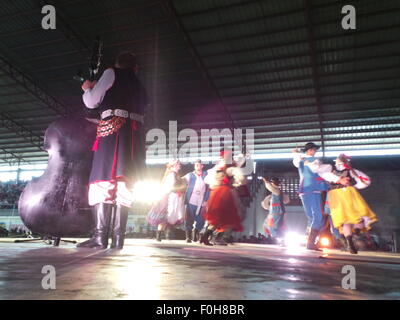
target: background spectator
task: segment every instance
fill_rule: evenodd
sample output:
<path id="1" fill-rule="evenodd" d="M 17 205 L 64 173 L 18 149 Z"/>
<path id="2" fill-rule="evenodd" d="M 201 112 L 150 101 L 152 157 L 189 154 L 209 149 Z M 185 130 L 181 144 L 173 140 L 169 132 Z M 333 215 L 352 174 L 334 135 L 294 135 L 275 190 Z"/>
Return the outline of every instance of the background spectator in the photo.
<path id="1" fill-rule="evenodd" d="M 13 206 L 17 205 L 20 196 L 26 185 L 26 182 L 0 182 L 0 208 L 9 208 Z"/>

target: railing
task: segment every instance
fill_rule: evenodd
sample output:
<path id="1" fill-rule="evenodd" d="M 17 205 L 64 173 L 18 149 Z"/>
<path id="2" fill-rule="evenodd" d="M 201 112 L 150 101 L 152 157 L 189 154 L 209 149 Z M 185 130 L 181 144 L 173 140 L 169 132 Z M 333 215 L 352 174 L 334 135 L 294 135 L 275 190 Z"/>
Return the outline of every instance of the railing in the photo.
<path id="1" fill-rule="evenodd" d="M 282 191 L 289 196 L 290 200 L 289 205 L 301 205 L 301 201 L 298 194 L 299 178 L 297 177 L 284 177 L 280 179 L 280 187 Z M 263 175 L 252 174 L 249 180 L 247 186 L 249 190 L 250 196 L 249 198 L 241 198 L 242 204 L 249 207 L 253 200 L 256 196 L 259 191 L 264 185 L 263 180 L 258 178 L 259 176 L 262 177 Z"/>
<path id="2" fill-rule="evenodd" d="M 275 173 L 277 174 L 272 173 L 266 165 L 260 162 L 257 166 L 256 177 L 266 177 L 270 178 L 274 176 L 278 177 L 280 181 L 280 187 L 282 191 L 289 196 L 290 200 L 290 205 L 301 205 L 301 201 L 298 192 L 300 182 L 300 178 L 297 174 L 293 174 L 287 175 L 289 174 Z"/>
<path id="3" fill-rule="evenodd" d="M 0 216 L 19 216 L 18 210 L 18 206 L 16 204 L 0 203 Z"/>

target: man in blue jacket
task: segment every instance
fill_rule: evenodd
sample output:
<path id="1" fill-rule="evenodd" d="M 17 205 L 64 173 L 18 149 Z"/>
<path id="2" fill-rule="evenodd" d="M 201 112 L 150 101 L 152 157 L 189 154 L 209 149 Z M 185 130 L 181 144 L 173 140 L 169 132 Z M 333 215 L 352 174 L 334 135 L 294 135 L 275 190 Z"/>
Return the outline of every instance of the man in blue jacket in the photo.
<path id="1" fill-rule="evenodd" d="M 320 147 L 311 142 L 310 142 L 305 145 L 302 153 L 297 149 L 293 150 L 294 155 L 293 164 L 298 168 L 300 177 L 299 193 L 308 221 L 309 234 L 307 244 L 307 249 L 312 250 L 319 250 L 315 242 L 316 238 L 321 230 L 324 226 L 324 221 L 322 201 L 322 193 L 327 191 L 329 187 L 328 183 L 317 174 L 311 171 L 311 169 L 306 165 L 307 161 L 313 163 L 316 159 L 315 154 Z"/>
<path id="2" fill-rule="evenodd" d="M 204 179 L 207 175 L 207 171 L 203 171 L 204 166 L 201 162 L 201 160 L 197 160 L 194 164 L 194 170 L 183 177 L 187 180 L 188 186 L 185 196 L 186 212 L 186 218 L 185 222 L 186 232 L 186 242 L 190 243 L 199 239 L 199 234 L 205 223 L 203 212 L 209 197 L 210 190 L 207 184 L 205 184 Z"/>

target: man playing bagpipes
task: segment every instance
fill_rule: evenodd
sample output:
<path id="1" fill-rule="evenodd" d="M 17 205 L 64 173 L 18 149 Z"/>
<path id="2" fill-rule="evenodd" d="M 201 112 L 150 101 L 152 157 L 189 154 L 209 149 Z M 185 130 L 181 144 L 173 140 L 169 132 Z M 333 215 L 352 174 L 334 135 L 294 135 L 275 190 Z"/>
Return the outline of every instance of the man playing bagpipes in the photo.
<path id="1" fill-rule="evenodd" d="M 147 97 L 143 87 L 136 75 L 138 68 L 135 55 L 129 52 L 119 54 L 114 67 L 106 69 L 98 82 L 85 81 L 81 87 L 84 91 L 83 100 L 87 108 L 94 109 L 99 109 L 101 119 L 97 127 L 97 136 L 92 149 L 94 154 L 89 181 L 89 205 L 93 206 L 95 225 L 93 237 L 89 240 L 78 245 L 79 247 L 100 248 L 107 248 L 109 232 L 112 236 L 112 242 L 111 247 L 121 249 L 124 244 L 125 232 L 128 215 L 128 210 L 132 204 L 132 196 L 130 189 L 135 181 L 138 181 L 145 168 L 144 115 Z"/>

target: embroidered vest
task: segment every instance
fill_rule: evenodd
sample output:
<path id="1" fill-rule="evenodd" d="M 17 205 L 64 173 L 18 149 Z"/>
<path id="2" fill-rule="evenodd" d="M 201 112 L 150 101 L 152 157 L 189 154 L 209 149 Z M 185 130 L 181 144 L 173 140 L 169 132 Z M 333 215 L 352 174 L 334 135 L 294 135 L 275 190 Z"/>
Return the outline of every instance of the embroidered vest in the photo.
<path id="1" fill-rule="evenodd" d="M 188 186 L 185 197 L 185 204 L 188 204 L 194 188 L 196 181 L 197 178 L 195 173 L 193 172 L 192 171 L 189 175 L 189 181 Z M 210 191 L 208 186 L 206 183 L 206 190 L 204 196 L 204 201 L 206 201 L 208 200 Z M 207 175 L 207 171 L 203 171 L 202 176 L 203 180 Z"/>

